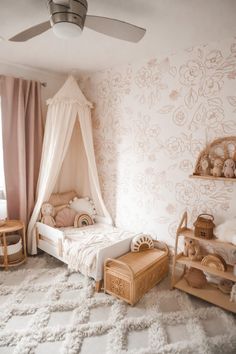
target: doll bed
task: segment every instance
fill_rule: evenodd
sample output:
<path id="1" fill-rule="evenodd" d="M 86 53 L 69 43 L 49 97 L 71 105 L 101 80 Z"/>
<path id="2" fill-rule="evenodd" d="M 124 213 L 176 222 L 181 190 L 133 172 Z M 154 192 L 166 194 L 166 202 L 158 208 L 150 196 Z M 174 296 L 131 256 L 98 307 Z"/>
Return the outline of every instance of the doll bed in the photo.
<path id="1" fill-rule="evenodd" d="M 131 239 L 137 234 L 121 230 L 113 226 L 102 223 L 96 223 L 90 226 L 78 228 L 73 228 L 69 227 L 60 229 L 49 226 L 38 221 L 36 225 L 37 235 L 37 246 L 42 250 L 57 258 L 68 265 L 68 252 L 70 245 L 74 255 L 84 257 L 85 264 L 90 256 L 92 267 L 84 267 L 82 263 L 78 264 L 76 270 L 79 270 L 82 274 L 87 275 L 95 279 L 97 288 L 99 287 L 103 276 L 104 261 L 108 258 L 117 258 L 130 250 Z M 97 235 L 103 236 L 103 242 L 98 245 L 99 241 L 95 240 Z M 95 253 L 95 258 L 88 253 L 88 249 L 94 253 Z M 108 235 L 112 235 L 112 237 L 108 237 Z"/>

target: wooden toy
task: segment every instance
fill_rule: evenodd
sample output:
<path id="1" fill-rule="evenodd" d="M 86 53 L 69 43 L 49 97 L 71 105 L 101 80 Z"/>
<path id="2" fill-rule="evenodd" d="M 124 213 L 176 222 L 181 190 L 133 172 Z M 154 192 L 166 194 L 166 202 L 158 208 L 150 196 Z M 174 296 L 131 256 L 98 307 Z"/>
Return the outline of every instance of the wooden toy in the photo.
<path id="1" fill-rule="evenodd" d="M 154 248 L 154 243 L 152 237 L 148 235 L 138 235 L 132 239 L 131 246 L 131 251 L 134 252 L 139 252 L 145 250 Z"/>
<path id="2" fill-rule="evenodd" d="M 194 223 L 195 228 L 194 231 L 196 237 L 210 239 L 214 237 L 213 232 L 215 225 L 213 222 L 214 218 L 211 214 L 200 214 L 197 218 L 197 219 Z"/>
<path id="3" fill-rule="evenodd" d="M 227 269 L 227 265 L 223 258 L 219 255 L 215 254 L 209 254 L 202 259 L 201 264 L 208 267 L 219 270 L 220 271 L 226 271 Z"/>

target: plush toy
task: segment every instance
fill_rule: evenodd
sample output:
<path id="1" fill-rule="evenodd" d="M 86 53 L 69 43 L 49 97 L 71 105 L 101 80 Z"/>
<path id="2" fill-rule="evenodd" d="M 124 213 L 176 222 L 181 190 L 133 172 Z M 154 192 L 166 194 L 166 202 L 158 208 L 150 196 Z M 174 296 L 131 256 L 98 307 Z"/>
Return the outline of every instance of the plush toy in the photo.
<path id="1" fill-rule="evenodd" d="M 184 246 L 184 255 L 192 260 L 200 260 L 203 258 L 200 253 L 200 246 L 198 242 L 196 240 L 185 237 Z"/>
<path id="2" fill-rule="evenodd" d="M 224 176 L 227 178 L 232 178 L 234 177 L 235 163 L 233 160 L 234 159 L 227 159 L 226 161 L 225 159 L 223 170 Z"/>
<path id="3" fill-rule="evenodd" d="M 205 176 L 210 175 L 210 161 L 208 157 L 208 155 L 207 157 L 206 155 L 202 157 L 200 162 L 201 170 L 201 175 Z"/>
<path id="4" fill-rule="evenodd" d="M 223 162 L 221 158 L 216 158 L 214 161 L 213 169 L 211 171 L 212 175 L 216 177 L 220 177 L 222 176 L 223 166 Z"/>
<path id="5" fill-rule="evenodd" d="M 42 218 L 41 217 L 41 222 L 50 226 L 53 227 L 57 224 L 56 223 L 53 216 L 54 216 L 55 212 L 53 205 L 52 205 L 49 203 L 44 203 L 41 208 Z"/>

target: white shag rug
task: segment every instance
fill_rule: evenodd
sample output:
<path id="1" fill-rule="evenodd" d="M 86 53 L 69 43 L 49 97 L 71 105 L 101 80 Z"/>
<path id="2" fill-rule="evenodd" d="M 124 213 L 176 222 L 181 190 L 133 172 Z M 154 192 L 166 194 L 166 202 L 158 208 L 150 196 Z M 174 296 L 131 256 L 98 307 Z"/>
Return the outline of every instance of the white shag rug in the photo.
<path id="1" fill-rule="evenodd" d="M 105 353 L 114 354 L 148 354 L 161 353 L 198 354 L 236 353 L 236 316 L 177 290 L 169 291 L 169 280 L 167 279 L 153 289 L 134 307 L 128 305 L 108 295 L 94 293 L 94 282 L 77 273 L 68 272 L 65 265 L 48 256 L 40 256 L 29 259 L 27 264 L 20 269 L 8 272 L 0 271 L 0 354 L 13 354 L 78 354 L 101 354 Z"/>

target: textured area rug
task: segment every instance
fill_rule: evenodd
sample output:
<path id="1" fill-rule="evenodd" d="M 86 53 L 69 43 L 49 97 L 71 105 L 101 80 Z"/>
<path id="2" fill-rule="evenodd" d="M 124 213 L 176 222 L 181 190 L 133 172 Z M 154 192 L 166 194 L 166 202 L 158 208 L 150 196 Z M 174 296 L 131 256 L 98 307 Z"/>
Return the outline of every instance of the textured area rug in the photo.
<path id="1" fill-rule="evenodd" d="M 52 354 L 56 353 L 73 354 L 80 353 L 84 354 L 117 353 L 141 354 L 162 353 L 196 353 L 203 354 L 236 353 L 236 320 L 235 316 L 211 305 L 177 290 L 168 291 L 169 283 L 168 278 L 149 292 L 134 308 L 122 302 L 102 293 L 94 293 L 94 282 L 77 273 L 68 272 L 66 266 L 48 256 L 40 256 L 28 260 L 27 265 L 17 270 L 8 272 L 0 271 L 0 354 L 7 354 Z"/>

